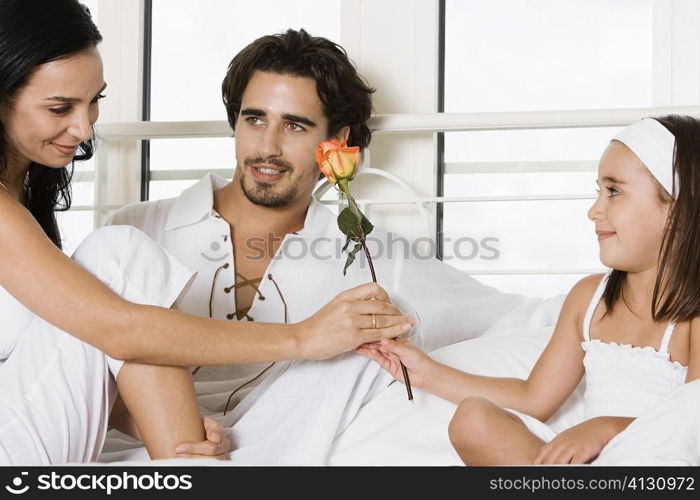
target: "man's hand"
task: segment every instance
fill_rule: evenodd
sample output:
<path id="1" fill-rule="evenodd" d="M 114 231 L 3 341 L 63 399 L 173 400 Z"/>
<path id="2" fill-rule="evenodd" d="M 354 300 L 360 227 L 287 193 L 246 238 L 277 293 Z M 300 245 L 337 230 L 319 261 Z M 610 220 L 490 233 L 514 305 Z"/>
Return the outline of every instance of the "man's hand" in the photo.
<path id="1" fill-rule="evenodd" d="M 205 430 L 207 440 L 199 442 L 188 442 L 179 444 L 175 449 L 176 457 L 182 457 L 197 458 L 210 457 L 222 460 L 229 460 L 229 453 L 231 449 L 230 441 L 226 438 L 222 438 L 222 428 L 220 424 L 212 418 L 206 416 L 202 419 Z"/>
<path id="2" fill-rule="evenodd" d="M 389 295 L 377 283 L 368 283 L 342 292 L 311 317 L 294 325 L 302 357 L 306 359 L 326 359 L 356 348 L 362 344 L 377 341 L 383 338 L 393 338 L 408 332 L 415 321 L 402 314 L 398 308 L 390 303 Z"/>
<path id="3" fill-rule="evenodd" d="M 543 446 L 533 461 L 533 465 L 554 464 L 581 464 L 588 463 L 595 459 L 606 444 L 616 435 L 627 427 L 635 419 L 626 417 L 597 417 L 583 422 L 562 432 L 551 441 Z"/>

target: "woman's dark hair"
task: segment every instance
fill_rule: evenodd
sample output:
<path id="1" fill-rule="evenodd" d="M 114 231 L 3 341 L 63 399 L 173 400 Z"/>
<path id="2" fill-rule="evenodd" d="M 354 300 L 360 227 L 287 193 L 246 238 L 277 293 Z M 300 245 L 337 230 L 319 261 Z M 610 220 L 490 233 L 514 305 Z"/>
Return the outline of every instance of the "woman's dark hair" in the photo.
<path id="1" fill-rule="evenodd" d="M 11 102 L 13 97 L 29 80 L 37 67 L 49 62 L 66 58 L 97 45 L 103 39 L 92 20 L 88 9 L 76 0 L 0 0 L 0 104 Z M 63 211 L 70 209 L 71 199 L 70 183 L 73 171 L 73 162 L 66 168 L 51 168 L 35 163 L 31 164 L 25 181 L 26 189 L 26 205 L 51 240 L 60 248 L 61 240 L 55 216 L 55 210 Z M 73 160 L 79 161 L 91 158 L 93 153 L 93 140 L 81 143 Z M 0 175 L 7 167 L 7 142 L 0 122 Z"/>
<path id="2" fill-rule="evenodd" d="M 675 147 L 673 163 L 674 190 L 677 194 L 675 201 L 662 187 L 662 197 L 671 204 L 658 262 L 658 271 L 653 293 L 652 306 L 652 318 L 657 322 L 673 320 L 677 322 L 686 321 L 700 315 L 700 120 L 689 116 L 670 115 L 655 118 L 675 136 Z M 623 289 L 626 277 L 626 272 L 613 269 L 603 294 L 607 311 L 611 311 L 618 299 L 624 298 Z"/>
<path id="3" fill-rule="evenodd" d="M 252 42 L 232 59 L 222 85 L 222 95 L 231 127 L 235 130 L 235 124 L 241 108 L 242 95 L 255 70 L 311 78 L 316 82 L 316 89 L 324 108 L 324 113 L 329 122 L 328 135 L 333 136 L 344 126 L 351 127 L 347 145 L 365 148 L 371 140 L 371 132 L 367 125 L 372 111 L 371 95 L 374 91 L 361 78 L 342 47 L 322 37 L 312 37 L 303 29 L 297 31 L 289 29 L 286 33 L 264 36 Z"/>

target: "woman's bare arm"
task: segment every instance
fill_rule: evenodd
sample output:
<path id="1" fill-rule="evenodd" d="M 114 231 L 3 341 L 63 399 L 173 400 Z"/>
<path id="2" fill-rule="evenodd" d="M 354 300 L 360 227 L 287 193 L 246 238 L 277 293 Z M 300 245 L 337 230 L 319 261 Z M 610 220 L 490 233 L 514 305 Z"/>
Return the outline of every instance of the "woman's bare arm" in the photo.
<path id="1" fill-rule="evenodd" d="M 343 292 L 317 314 L 302 322 L 291 325 L 260 323 L 236 323 L 197 317 L 161 307 L 134 304 L 123 299 L 65 255 L 51 242 L 28 211 L 8 195 L 0 192 L 0 285 L 34 313 L 68 333 L 98 348 L 114 358 L 144 363 L 182 366 L 243 363 L 289 359 L 324 359 L 354 348 L 363 343 L 379 340 L 380 336 L 392 337 L 405 333 L 407 320 L 391 303 L 383 302 L 389 298 L 380 287 L 370 284 Z M 378 329 L 367 328 L 367 314 L 388 314 L 381 319 L 386 328 Z M 370 301 L 362 300 L 370 295 L 384 300 Z"/>

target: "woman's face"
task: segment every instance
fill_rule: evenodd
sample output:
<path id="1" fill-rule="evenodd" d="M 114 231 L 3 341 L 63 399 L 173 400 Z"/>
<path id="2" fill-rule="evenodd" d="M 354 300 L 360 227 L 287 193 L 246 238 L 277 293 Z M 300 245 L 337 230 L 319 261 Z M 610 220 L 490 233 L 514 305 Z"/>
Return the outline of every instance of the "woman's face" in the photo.
<path id="1" fill-rule="evenodd" d="M 18 90 L 15 95 L 0 105 L 0 117 L 6 142 L 5 157 L 11 170 L 26 168 L 31 161 L 50 167 L 63 168 L 71 162 L 79 144 L 91 138 L 93 133 L 92 127 L 99 115 L 98 101 L 105 86 L 102 61 L 96 48 L 91 48 L 68 58 L 47 63 L 36 68 L 25 85 Z"/>

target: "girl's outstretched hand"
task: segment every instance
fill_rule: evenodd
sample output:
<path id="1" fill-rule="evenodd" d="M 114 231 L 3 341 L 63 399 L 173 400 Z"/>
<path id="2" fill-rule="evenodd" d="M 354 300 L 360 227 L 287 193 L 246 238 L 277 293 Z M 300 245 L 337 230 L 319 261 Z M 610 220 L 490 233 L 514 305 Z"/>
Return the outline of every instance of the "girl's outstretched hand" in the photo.
<path id="1" fill-rule="evenodd" d="M 376 362 L 397 380 L 405 384 L 400 365 L 402 361 L 407 369 L 412 387 L 425 387 L 425 382 L 428 378 L 427 373 L 436 362 L 414 344 L 405 338 L 397 338 L 395 339 L 383 339 L 378 342 L 363 344 L 355 350 Z"/>
<path id="2" fill-rule="evenodd" d="M 585 421 L 560 433 L 551 441 L 543 446 L 533 461 L 533 465 L 556 464 L 580 464 L 589 463 L 598 456 L 605 445 L 617 434 L 626 428 L 633 419 L 625 417 L 597 417 Z"/>
<path id="3" fill-rule="evenodd" d="M 205 415 L 203 422 L 206 434 L 206 441 L 181 443 L 176 447 L 175 451 L 177 457 L 203 458 L 206 457 L 215 458 L 221 460 L 229 460 L 229 453 L 231 449 L 230 441 L 226 438 L 222 437 L 222 428 L 219 422 Z"/>

